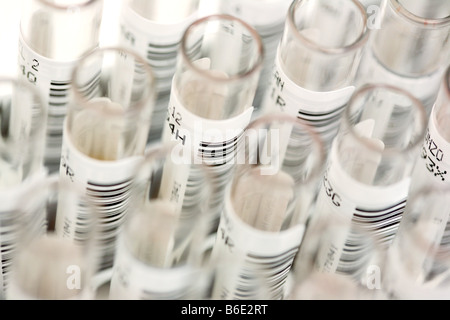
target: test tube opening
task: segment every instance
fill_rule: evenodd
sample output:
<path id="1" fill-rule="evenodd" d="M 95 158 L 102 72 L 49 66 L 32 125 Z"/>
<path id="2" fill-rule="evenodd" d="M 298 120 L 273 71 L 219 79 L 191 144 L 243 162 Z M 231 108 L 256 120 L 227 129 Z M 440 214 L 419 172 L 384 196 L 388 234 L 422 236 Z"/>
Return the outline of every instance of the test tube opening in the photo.
<path id="1" fill-rule="evenodd" d="M 237 18 L 227 15 L 212 15 L 197 20 L 187 28 L 182 38 L 180 46 L 180 57 L 178 61 L 178 72 L 174 77 L 175 84 L 174 88 L 184 106 L 195 114 L 208 119 L 218 120 L 225 119 L 238 115 L 247 108 L 251 107 L 263 62 L 264 50 L 261 38 L 254 28 Z"/>
<path id="2" fill-rule="evenodd" d="M 340 151 L 338 155 L 341 167 L 351 176 L 359 181 L 367 184 L 382 185 L 388 185 L 400 181 L 411 174 L 412 166 L 416 157 L 426 131 L 427 118 L 425 109 L 422 103 L 406 91 L 386 84 L 369 84 L 362 87 L 352 96 L 344 113 L 341 125 L 341 131 L 337 139 L 337 147 Z"/>
<path id="3" fill-rule="evenodd" d="M 145 148 L 155 99 L 155 81 L 153 72 L 143 59 L 127 49 L 111 47 L 94 50 L 83 57 L 73 72 L 73 102 L 68 111 L 67 122 L 69 133 L 74 144 L 85 154 L 96 159 L 109 161 L 121 159 L 131 156 L 142 154 Z"/>

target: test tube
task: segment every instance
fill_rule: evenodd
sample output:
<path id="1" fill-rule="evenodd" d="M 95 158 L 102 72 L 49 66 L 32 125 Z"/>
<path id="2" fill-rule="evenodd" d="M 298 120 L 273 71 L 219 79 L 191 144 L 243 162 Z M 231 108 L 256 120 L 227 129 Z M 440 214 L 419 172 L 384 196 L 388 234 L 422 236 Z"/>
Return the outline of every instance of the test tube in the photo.
<path id="1" fill-rule="evenodd" d="M 195 195 L 186 193 L 180 188 L 169 195 L 163 190 L 167 187 L 162 177 L 166 162 L 176 156 L 174 143 L 153 148 L 139 166 L 136 175 L 132 204 L 119 237 L 115 262 L 111 281 L 109 299 L 116 300 L 166 300 L 205 299 L 209 297 L 209 288 L 212 275 L 208 257 L 208 229 L 210 209 L 210 196 L 214 191 L 211 185 L 210 171 L 199 164 L 193 170 L 197 171 L 196 177 L 199 181 L 199 187 Z M 183 204 L 180 209 L 175 202 L 180 200 Z"/>
<path id="2" fill-rule="evenodd" d="M 170 101 L 163 133 L 163 142 L 176 141 L 186 154 L 194 152 L 194 162 L 208 165 L 217 172 L 215 183 L 220 186 L 216 195 L 218 204 L 215 224 L 211 230 L 216 231 L 220 212 L 224 187 L 229 178 L 235 159 L 236 151 L 241 144 L 241 139 L 245 128 L 251 120 L 253 109 L 252 105 L 262 66 L 264 53 L 262 41 L 256 30 L 238 18 L 227 15 L 211 15 L 197 20 L 186 29 L 181 41 L 176 72 L 173 78 Z M 176 174 L 172 169 L 166 169 L 169 189 L 187 186 L 189 179 L 189 163 L 183 168 L 178 166 Z"/>
<path id="3" fill-rule="evenodd" d="M 115 240 L 127 211 L 135 167 L 144 156 L 155 96 L 155 84 L 152 70 L 140 56 L 123 48 L 115 47 L 103 47 L 90 52 L 81 59 L 74 70 L 72 80 L 72 96 L 64 126 L 60 173 L 61 181 L 67 180 L 83 187 L 88 198 L 101 207 L 99 214 L 100 232 L 102 236 L 103 254 L 101 270 L 109 273 L 112 267 L 115 248 Z M 76 231 L 76 225 L 73 221 L 67 228 L 64 221 L 70 218 L 62 211 L 58 218 L 56 230 L 59 235 L 72 234 Z"/>
<path id="4" fill-rule="evenodd" d="M 450 162 L 449 158 L 450 150 L 450 131 L 448 128 L 450 117 L 450 65 L 442 78 L 441 84 L 437 99 L 433 107 L 429 118 L 428 127 L 423 141 L 421 154 L 418 157 L 412 177 L 410 193 L 426 185 L 447 185 L 449 181 L 448 176 L 450 173 Z"/>
<path id="5" fill-rule="evenodd" d="M 227 187 L 224 199 L 225 203 L 211 255 L 211 259 L 219 264 L 231 265 L 228 269 L 219 268 L 215 277 L 212 295 L 213 299 L 238 300 L 256 299 L 261 294 L 260 289 L 264 292 L 263 298 L 272 300 L 283 299 L 286 292 L 286 281 L 293 261 L 303 237 L 307 222 L 315 205 L 316 192 L 324 162 L 324 154 L 323 144 L 316 132 L 296 118 L 282 113 L 275 113 L 260 117 L 251 122 L 245 131 L 245 161 L 237 164 L 233 173 L 233 178 Z M 280 161 L 280 146 L 283 136 L 282 131 L 284 126 L 293 126 L 303 134 L 298 140 L 303 140 L 300 148 L 306 149 L 308 156 L 298 161 L 296 167 L 296 174 L 284 170 Z M 227 262 L 232 260 L 233 264 Z"/>
<path id="6" fill-rule="evenodd" d="M 291 270 L 289 281 L 289 290 L 286 296 L 286 300 L 379 300 L 386 299 L 385 293 L 382 289 L 384 257 L 379 245 L 367 229 L 356 226 L 351 227 L 345 216 L 333 215 L 319 221 L 315 220 L 307 229 Z M 326 254 L 330 261 L 338 257 L 340 253 L 336 247 L 330 246 L 330 242 L 336 241 L 336 239 L 349 237 L 350 233 L 353 239 L 359 239 L 359 251 L 363 254 L 359 260 L 358 273 L 353 274 L 332 272 L 327 272 L 326 268 L 322 269 L 318 258 Z"/>
<path id="7" fill-rule="evenodd" d="M 391 300 L 450 300 L 450 253 L 448 245 L 450 225 L 449 221 L 450 205 L 450 190 L 447 185 L 429 185 L 417 189 L 411 192 L 406 205 L 404 216 L 400 224 L 397 235 L 392 245 L 387 252 L 385 264 L 383 268 L 383 289 Z"/>
<path id="8" fill-rule="evenodd" d="M 450 5 L 449 1 L 423 0 L 414 1 L 402 0 L 388 0 L 382 2 L 381 19 L 379 27 L 372 30 L 371 38 L 361 64 L 361 68 L 358 72 L 357 82 L 362 85 L 368 82 L 382 82 L 401 87 L 416 96 L 424 105 L 429 116 L 439 89 L 439 84 L 450 57 L 450 44 L 449 40 L 450 26 Z"/>
<path id="9" fill-rule="evenodd" d="M 169 100 L 172 80 L 176 67 L 177 54 L 181 38 L 186 28 L 200 17 L 199 8 L 200 0 L 127 0 L 122 3 L 120 19 L 120 30 L 119 45 L 132 49 L 144 57 L 154 71 L 157 82 L 156 89 L 158 93 L 149 136 L 149 143 L 160 142 L 165 117 Z"/>
<path id="10" fill-rule="evenodd" d="M 362 52 L 368 39 L 367 16 L 364 8 L 358 0 L 319 1 L 303 0 L 297 0 L 292 2 L 287 12 L 284 32 L 278 46 L 270 83 L 266 90 L 262 106 L 263 112 L 272 112 L 278 109 L 301 119 L 317 129 L 321 135 L 327 149 L 329 149 L 331 142 L 337 131 L 341 114 L 344 108 L 354 91 L 355 87 L 354 80 Z"/>
<path id="11" fill-rule="evenodd" d="M 219 3 L 219 12 L 232 15 L 245 21 L 255 28 L 260 35 L 264 45 L 265 54 L 264 59 L 264 63 L 253 104 L 255 108 L 255 113 L 254 118 L 259 112 L 262 99 L 270 78 L 274 61 L 276 56 L 277 48 L 283 32 L 288 9 L 292 1 L 290 0 L 247 0 L 243 1 L 233 0 L 221 0 Z"/>
<path id="12" fill-rule="evenodd" d="M 45 163 L 50 172 L 57 172 L 59 168 L 62 141 L 63 123 L 67 110 L 69 99 L 70 82 L 73 68 L 84 53 L 98 46 L 103 4 L 103 0 L 70 0 L 66 1 L 48 0 L 25 0 L 22 6 L 22 13 L 20 24 L 18 65 L 19 67 L 18 74 L 32 83 L 39 89 L 48 108 L 48 124 L 46 138 Z"/>
<path id="13" fill-rule="evenodd" d="M 17 78 L 0 78 L 0 85 L 0 257 L 0 299 L 4 299 L 8 287 L 11 264 L 11 260 L 16 251 L 18 241 L 20 237 L 20 228 L 26 228 L 30 234 L 37 232 L 39 227 L 43 225 L 39 218 L 20 210 L 26 194 L 36 186 L 48 174 L 43 165 L 47 110 L 37 89 L 30 84 Z M 25 223 L 20 225 L 21 220 Z"/>
<path id="14" fill-rule="evenodd" d="M 388 248 L 394 239 L 403 214 L 408 195 L 413 167 L 426 129 L 426 112 L 422 104 L 408 92 L 399 88 L 384 84 L 370 84 L 358 89 L 352 97 L 344 112 L 339 132 L 334 140 L 317 199 L 317 205 L 312 220 L 325 220 L 335 215 L 344 217 L 352 228 L 357 227 L 368 230 L 383 249 Z M 318 258 L 320 269 L 330 273 L 358 274 L 361 259 L 364 255 L 364 246 L 349 233 L 348 237 L 342 236 L 331 238 L 329 246 L 335 253 L 332 259 L 325 254 Z"/>
<path id="15" fill-rule="evenodd" d="M 31 213 L 37 217 L 41 217 L 46 223 L 39 233 L 31 234 L 24 227 L 20 232 L 21 236 L 17 246 L 17 251 L 12 260 L 10 285 L 7 291 L 7 300 L 90 300 L 95 298 L 95 287 L 93 283 L 93 277 L 98 267 L 99 257 L 96 248 L 97 209 L 86 197 L 83 189 L 66 181 L 60 183 L 58 175 L 54 174 L 40 181 L 36 188 L 29 190 L 22 202 L 21 209 Z M 67 216 L 75 216 L 80 210 L 86 214 L 76 222 L 78 229 L 74 237 L 61 237 L 55 234 L 55 216 L 58 211 L 65 211 Z M 18 226 L 23 227 L 23 223 Z"/>

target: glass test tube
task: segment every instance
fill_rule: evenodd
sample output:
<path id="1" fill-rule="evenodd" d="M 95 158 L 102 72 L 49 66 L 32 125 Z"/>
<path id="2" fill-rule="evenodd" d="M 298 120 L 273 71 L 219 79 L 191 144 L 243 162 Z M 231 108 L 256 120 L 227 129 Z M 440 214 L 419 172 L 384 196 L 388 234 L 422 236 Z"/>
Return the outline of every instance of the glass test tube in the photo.
<path id="1" fill-rule="evenodd" d="M 390 299 L 411 300 L 450 300 L 450 253 L 449 249 L 450 225 L 449 219 L 450 215 L 450 190 L 448 185 L 430 185 L 415 190 L 410 193 L 403 218 L 400 224 L 395 240 L 387 252 L 385 264 L 383 268 L 383 289 Z"/>
<path id="2" fill-rule="evenodd" d="M 115 240 L 127 211 L 135 167 L 144 155 L 155 97 L 155 83 L 152 71 L 145 61 L 134 53 L 122 48 L 104 47 L 95 50 L 84 56 L 74 69 L 72 81 L 72 98 L 64 125 L 62 154 L 61 158 L 60 175 L 61 180 L 67 180 L 83 187 L 88 197 L 96 204 L 100 206 L 99 219 L 101 225 L 100 232 L 103 238 L 103 256 L 101 269 L 107 271 L 112 267 L 115 245 Z M 76 219 L 72 217 L 67 218 L 63 211 L 58 216 L 57 233 L 61 235 L 72 234 L 78 229 L 74 220 L 65 228 L 65 219 Z"/>
<path id="3" fill-rule="evenodd" d="M 63 125 L 69 99 L 70 82 L 73 69 L 81 55 L 99 45 L 99 34 L 103 5 L 103 0 L 70 0 L 66 1 L 48 0 L 26 0 L 23 4 L 23 9 L 20 26 L 19 49 L 18 63 L 19 67 L 19 74 L 32 83 L 39 89 L 48 108 L 48 124 L 46 140 L 45 163 L 50 172 L 57 172 L 59 167 L 61 152 Z"/>
<path id="4" fill-rule="evenodd" d="M 328 272 L 321 267 L 319 258 L 325 254 L 331 259 L 338 258 L 338 253 L 335 247 L 330 246 L 330 242 L 336 241 L 337 238 L 347 237 L 350 232 L 350 226 L 345 216 L 331 215 L 326 218 L 313 223 L 308 226 L 291 270 L 289 281 L 287 300 L 363 300 L 386 299 L 385 295 L 382 289 L 382 277 L 383 255 L 379 245 L 367 229 L 357 226 L 352 228 L 351 234 L 354 239 L 358 239 L 361 256 L 358 262 L 359 272 L 355 274 Z"/>
<path id="5" fill-rule="evenodd" d="M 341 216 L 346 219 L 351 228 L 359 227 L 368 230 L 383 248 L 387 248 L 395 237 L 406 203 L 413 168 L 426 128 L 426 113 L 422 104 L 405 90 L 382 84 L 372 84 L 359 88 L 352 97 L 344 112 L 339 132 L 334 140 L 318 196 L 316 210 L 313 215 L 313 221 L 325 220 L 334 215 Z M 361 259 L 364 255 L 364 246 L 349 232 L 348 236 L 343 235 L 330 240 L 329 248 L 334 252 L 331 258 L 325 254 L 318 258 L 320 267 L 322 271 L 358 275 Z"/>
<path id="6" fill-rule="evenodd" d="M 166 144 L 153 148 L 139 166 L 137 171 L 131 207 L 119 237 L 117 250 L 111 282 L 109 298 L 115 300 L 177 300 L 192 299 L 196 300 L 208 298 L 212 273 L 209 264 L 207 243 L 210 208 L 211 194 L 215 191 L 211 185 L 211 172 L 201 165 L 192 165 L 199 183 L 195 196 L 183 193 L 182 189 L 174 190 L 169 196 L 165 190 L 167 186 L 162 178 L 166 162 L 171 161 L 177 156 L 175 144 Z M 183 204 L 180 209 L 175 202 L 180 200 Z"/>
<path id="7" fill-rule="evenodd" d="M 424 0 L 410 1 L 406 0 L 387 0 L 382 3 L 381 19 L 379 28 L 374 28 L 357 76 L 357 84 L 362 85 L 368 82 L 376 83 L 382 82 L 401 87 L 416 96 L 424 105 L 429 115 L 436 98 L 440 81 L 450 58 L 450 1 Z"/>
<path id="8" fill-rule="evenodd" d="M 41 217 L 45 222 L 45 226 L 39 233 L 29 234 L 26 228 L 22 229 L 15 256 L 12 261 L 10 286 L 7 291 L 7 300 L 92 300 L 95 296 L 95 287 L 93 281 L 93 276 L 98 269 L 99 257 L 96 249 L 97 216 L 98 212 L 94 204 L 87 199 L 83 189 L 78 186 L 67 181 L 59 182 L 59 177 L 55 174 L 44 179 L 33 189 L 28 191 L 22 202 L 21 209 L 31 212 L 37 217 Z M 81 209 L 84 214 L 84 219 L 77 221 L 78 229 L 72 237 L 68 236 L 62 237 L 55 234 L 55 221 L 57 212 L 64 211 L 67 217 L 77 215 Z"/>
<path id="9" fill-rule="evenodd" d="M 442 78 L 441 84 L 437 99 L 432 109 L 429 119 L 427 131 L 423 141 L 422 150 L 418 158 L 412 177 L 410 192 L 412 192 L 427 185 L 448 185 L 450 181 L 448 177 L 450 173 L 450 132 L 449 128 L 450 120 L 450 65 Z"/>
<path id="10" fill-rule="evenodd" d="M 0 78 L 0 85 L 0 258 L 0 299 L 5 298 L 5 292 L 8 286 L 11 263 L 11 259 L 15 253 L 20 234 L 21 227 L 26 229 L 31 234 L 37 232 L 37 228 L 42 225 L 38 218 L 27 212 L 20 210 L 26 194 L 29 190 L 34 188 L 47 174 L 43 164 L 47 110 L 37 89 L 30 84 L 17 78 Z"/>
<path id="11" fill-rule="evenodd" d="M 354 79 L 359 63 L 362 50 L 368 39 L 367 18 L 364 7 L 357 1 L 348 0 L 326 1 L 297 0 L 292 2 L 287 14 L 284 32 L 278 47 L 272 75 L 264 97 L 262 108 L 265 112 L 280 110 L 299 118 L 316 128 L 322 136 L 327 150 L 338 128 L 340 117 L 344 107 L 354 91 Z"/>
<path id="12" fill-rule="evenodd" d="M 221 0 L 219 3 L 219 12 L 232 15 L 245 21 L 255 28 L 262 38 L 265 50 L 264 63 L 255 97 L 253 104 L 255 108 L 255 117 L 259 112 L 263 96 L 271 76 L 273 64 L 276 56 L 277 48 L 283 32 L 288 9 L 292 1 L 290 0 L 247 0 L 243 1 L 233 0 Z"/>
<path id="13" fill-rule="evenodd" d="M 230 176 L 230 172 L 235 162 L 235 154 L 241 143 L 241 138 L 245 128 L 251 120 L 253 109 L 252 105 L 263 61 L 263 45 L 260 37 L 254 29 L 240 19 L 227 15 L 211 15 L 198 20 L 187 28 L 181 41 L 177 69 L 173 79 L 170 101 L 163 133 L 163 142 L 176 141 L 186 154 L 195 152 L 194 162 L 208 165 L 217 172 L 215 184 L 221 186 L 216 196 L 217 214 L 212 216 L 212 232 L 216 232 L 222 201 L 223 189 Z M 184 169 L 178 166 L 174 174 L 171 168 L 167 169 L 168 182 L 173 188 L 186 187 L 189 177 L 189 163 Z"/>
<path id="14" fill-rule="evenodd" d="M 157 82 L 157 88 L 158 95 L 152 119 L 152 123 L 149 135 L 149 143 L 154 143 L 160 141 L 169 100 L 172 80 L 176 67 L 177 55 L 181 38 L 186 28 L 192 23 L 199 18 L 199 10 L 200 0 L 127 0 L 122 3 L 120 22 L 120 30 L 119 45 L 132 49 L 144 57 L 154 71 Z"/>
<path id="15" fill-rule="evenodd" d="M 245 133 L 245 154 L 239 156 L 245 161 L 237 163 L 233 177 L 226 190 L 223 209 L 211 258 L 218 265 L 229 265 L 229 268 L 218 268 L 213 289 L 213 299 L 254 299 L 260 295 L 263 289 L 265 299 L 283 299 L 286 292 L 286 281 L 290 268 L 302 239 L 307 222 L 313 209 L 317 188 L 324 164 L 324 148 L 318 134 L 299 120 L 283 113 L 275 113 L 260 117 L 251 122 Z M 295 174 L 283 170 L 280 161 L 280 141 L 283 137 L 283 130 L 286 126 L 295 128 L 303 134 L 297 141 L 299 148 L 306 149 L 308 156 L 297 163 Z"/>

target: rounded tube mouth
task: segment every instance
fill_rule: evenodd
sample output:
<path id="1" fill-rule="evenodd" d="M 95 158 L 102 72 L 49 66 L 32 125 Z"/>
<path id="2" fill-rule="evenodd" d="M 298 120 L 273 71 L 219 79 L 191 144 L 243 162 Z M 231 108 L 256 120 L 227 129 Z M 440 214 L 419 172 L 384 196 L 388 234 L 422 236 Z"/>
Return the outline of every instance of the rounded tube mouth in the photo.
<path id="1" fill-rule="evenodd" d="M 389 2 L 392 6 L 395 12 L 396 12 L 403 18 L 411 22 L 412 23 L 428 29 L 434 29 L 441 28 L 445 26 L 450 25 L 450 15 L 442 18 L 429 18 L 421 17 L 415 14 L 410 11 L 398 0 L 389 0 Z"/>
<path id="2" fill-rule="evenodd" d="M 119 56 L 122 55 L 130 56 L 134 60 L 135 68 L 133 72 L 137 73 L 136 68 L 136 64 L 139 68 L 139 74 L 146 74 L 146 80 L 149 85 L 144 95 L 136 101 L 132 101 L 128 106 L 122 106 L 124 110 L 113 109 L 115 110 L 108 110 L 110 116 L 123 116 L 125 109 L 125 114 L 138 116 L 154 99 L 156 95 L 156 79 L 153 70 L 143 58 L 133 51 L 120 47 L 112 47 L 107 47 L 97 48 L 85 54 L 74 69 L 72 73 L 72 89 L 75 105 L 82 108 L 87 107 L 94 107 L 97 105 L 89 103 L 91 99 L 84 94 L 81 89 L 81 86 L 84 85 L 80 75 L 90 63 L 95 62 L 95 59 L 99 59 L 103 63 L 107 55 Z M 99 112 L 104 112 L 104 110 L 99 110 Z M 102 78 L 101 73 L 99 78 Z M 101 69 L 98 70 L 102 73 Z"/>
<path id="3" fill-rule="evenodd" d="M 426 111 L 422 103 L 410 93 L 403 89 L 392 85 L 381 83 L 365 84 L 352 95 L 344 112 L 342 122 L 348 129 L 348 133 L 357 141 L 367 149 L 376 153 L 380 153 L 384 156 L 389 157 L 397 157 L 402 154 L 406 153 L 415 152 L 415 149 L 421 145 L 427 126 L 427 116 Z M 380 89 L 395 94 L 400 97 L 406 98 L 410 103 L 412 108 L 415 109 L 415 117 L 418 121 L 421 130 L 415 136 L 416 139 L 412 141 L 404 148 L 390 148 L 392 147 L 384 148 L 382 152 L 377 145 L 371 143 L 358 132 L 351 120 L 354 116 L 352 106 L 369 93 Z"/>
<path id="4" fill-rule="evenodd" d="M 246 128 L 246 132 L 244 134 L 250 135 L 253 130 L 257 131 L 268 128 L 271 129 L 271 124 L 278 124 L 281 126 L 292 126 L 300 134 L 308 139 L 308 146 L 312 146 L 310 152 L 314 152 L 315 154 L 309 154 L 308 157 L 312 156 L 316 160 L 312 166 L 309 169 L 307 174 L 303 174 L 301 182 L 300 180 L 295 182 L 304 185 L 315 182 L 319 178 L 325 164 L 326 154 L 324 143 L 321 137 L 315 129 L 301 120 L 297 118 L 282 112 L 273 112 L 260 117 L 251 122 Z M 250 160 L 246 165 L 253 166 L 264 165 L 260 163 L 252 164 Z"/>
<path id="5" fill-rule="evenodd" d="M 367 43 L 369 37 L 369 33 L 367 25 L 367 17 L 365 9 L 361 3 L 357 0 L 351 0 L 351 3 L 356 7 L 356 11 L 359 13 L 362 18 L 362 25 L 361 30 L 358 36 L 349 44 L 340 47 L 324 46 L 316 42 L 305 36 L 297 29 L 296 22 L 296 13 L 297 9 L 301 7 L 307 0 L 297 0 L 293 1 L 289 8 L 287 16 L 287 22 L 290 27 L 294 31 L 294 35 L 300 42 L 305 44 L 309 49 L 328 55 L 344 55 L 350 52 L 352 52 L 361 48 Z"/>
<path id="6" fill-rule="evenodd" d="M 229 83 L 238 82 L 251 77 L 258 73 L 262 67 L 264 60 L 264 48 L 262 40 L 258 32 L 252 27 L 249 24 L 238 18 L 227 14 L 214 14 L 199 19 L 188 26 L 182 37 L 180 45 L 180 55 L 186 65 L 197 74 L 211 81 L 221 83 Z M 255 43 L 258 56 L 257 58 L 249 69 L 243 73 L 233 74 L 228 75 L 228 77 L 224 77 L 220 75 L 201 68 L 192 61 L 188 54 L 189 48 L 188 43 L 190 36 L 194 33 L 196 29 L 213 21 L 221 22 L 219 21 L 229 21 L 237 24 L 244 28 L 249 34 Z"/>
<path id="7" fill-rule="evenodd" d="M 104 0 L 81 0 L 71 1 L 71 3 L 63 4 L 56 2 L 58 1 L 46 0 L 38 0 L 43 6 L 51 8 L 57 10 L 64 10 L 69 12 L 75 8 L 83 10 L 84 8 L 88 8 L 89 7 L 93 4 L 98 2 L 102 2 Z"/>

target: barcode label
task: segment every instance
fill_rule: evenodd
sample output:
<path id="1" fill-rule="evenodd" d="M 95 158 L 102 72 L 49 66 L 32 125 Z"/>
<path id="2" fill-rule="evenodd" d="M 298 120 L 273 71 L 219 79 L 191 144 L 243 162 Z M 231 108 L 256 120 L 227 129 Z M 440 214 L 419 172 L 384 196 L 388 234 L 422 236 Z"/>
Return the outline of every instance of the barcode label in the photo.
<path id="1" fill-rule="evenodd" d="M 253 299 L 263 292 L 265 299 L 283 299 L 288 274 L 303 237 L 304 225 L 297 225 L 289 229 L 278 232 L 265 232 L 252 228 L 241 220 L 235 213 L 230 200 L 230 189 L 228 188 L 225 197 L 225 206 L 221 216 L 216 241 L 213 248 L 212 255 L 213 259 L 217 259 L 225 269 L 220 268 L 214 284 L 213 298 L 222 299 Z"/>
<path id="2" fill-rule="evenodd" d="M 37 173 L 26 181 L 14 188 L 7 190 L 3 190 L 0 196 L 0 298 L 4 297 L 8 291 L 10 276 L 12 259 L 17 251 L 17 247 L 19 244 L 21 235 L 25 228 L 28 235 L 36 235 L 45 231 L 45 212 L 41 205 L 36 208 L 31 206 L 26 208 L 23 204 L 23 196 L 41 183 L 47 174 L 44 170 Z M 32 205 L 36 205 L 34 202 Z"/>
<path id="3" fill-rule="evenodd" d="M 356 181 L 344 172 L 337 161 L 337 144 L 333 143 L 328 166 L 325 172 L 317 200 L 316 210 L 314 214 L 319 219 L 326 219 L 330 215 L 344 218 L 348 223 L 348 229 L 342 228 L 343 231 L 330 235 L 319 256 L 318 261 L 319 269 L 328 272 L 336 272 L 353 276 L 357 276 L 363 271 L 373 252 L 374 244 L 383 249 L 389 247 L 395 236 L 405 208 L 410 182 L 409 177 L 393 185 L 380 187 L 367 185 Z M 367 235 L 373 236 L 375 242 L 368 242 Z"/>
<path id="4" fill-rule="evenodd" d="M 99 214 L 98 221 L 99 232 L 97 236 L 99 241 L 101 259 L 101 271 L 112 267 L 116 241 L 126 213 L 130 204 L 129 200 L 132 189 L 133 175 L 139 162 L 143 158 L 138 156 L 120 160 L 106 162 L 90 158 L 78 151 L 69 138 L 67 130 L 67 120 L 65 122 L 60 173 L 60 178 L 76 184 L 83 188 L 88 199 L 94 203 Z M 60 234 L 73 239 L 80 239 L 86 234 L 89 221 L 86 208 L 80 205 L 75 212 L 58 211 L 55 229 Z"/>
<path id="5" fill-rule="evenodd" d="M 338 90 L 326 92 L 315 92 L 302 88 L 292 81 L 285 73 L 281 64 L 280 51 L 279 46 L 277 52 L 272 77 L 263 102 L 263 109 L 271 111 L 280 110 L 300 119 L 315 128 L 321 135 L 326 146 L 330 144 L 337 132 L 341 115 L 347 103 L 355 89 L 352 85 Z"/>
<path id="6" fill-rule="evenodd" d="M 175 189 L 180 190 L 182 195 L 188 200 L 196 197 L 197 186 L 192 180 L 198 180 L 190 165 L 193 161 L 196 164 L 207 164 L 214 172 L 214 188 L 219 191 L 213 195 L 216 199 L 211 199 L 212 203 L 218 203 L 215 212 L 211 213 L 211 230 L 216 231 L 220 215 L 221 201 L 225 187 L 231 176 L 232 168 L 236 160 L 236 156 L 242 145 L 244 130 L 250 121 L 254 107 L 248 108 L 242 114 L 230 119 L 219 121 L 204 119 L 192 113 L 181 104 L 175 89 L 171 94 L 171 99 L 167 111 L 167 116 L 162 138 L 164 143 L 175 142 L 183 149 L 183 157 L 175 161 L 184 165 L 173 165 L 168 168 L 163 179 L 167 183 L 166 192 L 172 193 Z M 183 200 L 177 201 L 180 209 L 183 204 Z M 164 198 L 169 199 L 168 194 Z"/>
<path id="7" fill-rule="evenodd" d="M 412 177 L 410 194 L 412 194 L 418 191 L 423 187 L 428 185 L 435 186 L 447 186 L 450 181 L 450 161 L 448 156 L 450 153 L 450 144 L 439 132 L 436 121 L 436 112 L 433 107 L 429 120 L 428 128 L 426 132 L 422 146 L 422 150 L 419 158 L 415 165 Z M 444 210 L 434 220 L 440 221 L 435 233 L 437 238 L 436 242 L 440 244 L 438 250 L 443 256 L 450 250 L 450 230 L 449 213 Z"/>
<path id="8" fill-rule="evenodd" d="M 47 134 L 46 139 L 45 161 L 52 166 L 58 166 L 61 154 L 62 135 L 64 118 L 66 114 L 69 97 L 70 83 L 72 75 L 72 71 L 78 61 L 56 61 L 42 56 L 29 47 L 24 40 L 20 33 L 19 42 L 19 57 L 18 61 L 19 71 L 19 75 L 37 87 L 41 93 L 43 99 L 43 103 L 48 106 Z"/>
<path id="9" fill-rule="evenodd" d="M 127 248 L 122 234 L 118 241 L 117 254 L 112 275 L 110 289 L 110 294 L 109 298 L 115 300 L 171 300 L 194 299 L 201 299 L 205 297 L 208 285 L 208 274 L 201 270 L 188 265 L 174 268 L 158 268 L 145 264 L 134 257 Z"/>
<path id="10" fill-rule="evenodd" d="M 439 185 L 445 185 L 449 183 L 450 169 L 450 162 L 449 158 L 450 150 L 450 144 L 439 132 L 437 127 L 435 110 L 433 110 L 430 116 L 428 128 L 423 142 L 421 154 L 415 166 L 411 184 L 412 190 L 415 190 L 426 184 Z"/>
<path id="11" fill-rule="evenodd" d="M 157 82 L 157 91 L 160 93 L 167 93 L 170 91 L 173 74 L 175 73 L 176 63 L 179 45 L 181 38 L 186 27 L 198 17 L 197 12 L 176 23 L 160 23 L 153 21 L 147 19 L 137 13 L 129 6 L 125 6 L 121 12 L 121 29 L 119 41 L 123 45 L 136 51 L 145 58 L 154 71 Z"/>

